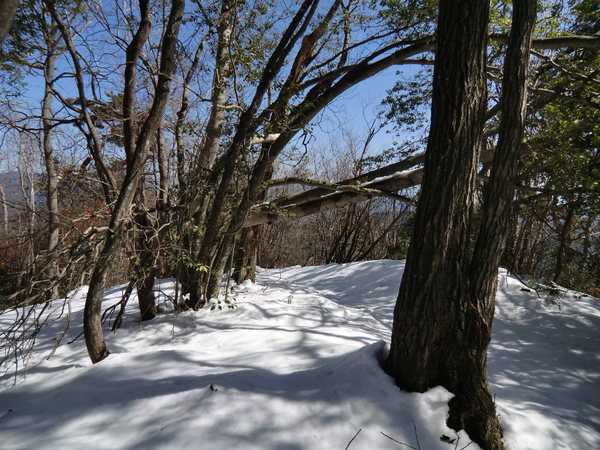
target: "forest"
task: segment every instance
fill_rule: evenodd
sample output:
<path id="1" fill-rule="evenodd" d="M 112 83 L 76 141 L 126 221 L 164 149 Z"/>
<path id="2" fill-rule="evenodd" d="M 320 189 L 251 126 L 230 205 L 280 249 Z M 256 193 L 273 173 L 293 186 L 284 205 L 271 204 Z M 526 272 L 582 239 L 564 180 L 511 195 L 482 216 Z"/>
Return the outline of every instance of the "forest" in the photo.
<path id="1" fill-rule="evenodd" d="M 466 1 L 458 7 L 448 0 L 313 0 L 278 2 L 270 0 L 130 0 L 126 1 L 4 0 L 2 15 L 19 5 L 0 42 L 0 313 L 21 308 L 24 312 L 2 336 L 2 365 L 26 358 L 50 303 L 65 302 L 80 285 L 89 285 L 83 318 L 86 344 L 92 363 L 100 362 L 110 354 L 103 336 L 103 323 L 109 313 L 117 314 L 112 327 L 118 328 L 130 296 L 135 292 L 142 322 L 160 316 L 154 280 L 172 278 L 176 288 L 171 302 L 178 311 L 235 307 L 226 299 L 216 304 L 224 277 L 232 284 L 254 279 L 258 268 L 276 268 L 385 259 L 408 260 L 395 314 L 390 354 L 383 366 L 403 390 L 419 393 L 440 384 L 456 394 L 450 405 L 449 427 L 464 430 L 483 448 L 502 448 L 501 433 L 486 379 L 486 353 L 490 340 L 499 266 L 534 289 L 551 293 L 563 286 L 593 296 L 600 296 L 600 2 L 596 0 Z M 357 93 L 365 82 L 392 71 L 397 79 L 379 105 L 340 112 L 335 105 Z M 102 310 L 102 296 L 106 287 L 128 285 L 118 305 Z M 405 360 L 419 361 L 408 370 Z"/>

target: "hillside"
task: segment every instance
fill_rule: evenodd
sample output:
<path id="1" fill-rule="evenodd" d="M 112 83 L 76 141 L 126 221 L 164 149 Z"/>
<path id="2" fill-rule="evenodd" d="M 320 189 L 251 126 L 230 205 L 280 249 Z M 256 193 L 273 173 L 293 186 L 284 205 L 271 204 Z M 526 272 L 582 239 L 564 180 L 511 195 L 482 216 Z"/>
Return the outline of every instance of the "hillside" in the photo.
<path id="1" fill-rule="evenodd" d="M 463 431 L 457 435 L 444 424 L 450 394 L 440 387 L 423 394 L 402 393 L 380 368 L 377 359 L 383 356 L 390 338 L 393 309 L 404 262 L 384 260 L 346 264 L 259 271 L 256 284 L 245 283 L 230 290 L 236 307 L 175 314 L 162 294 L 162 314 L 152 321 L 140 323 L 135 303 L 129 305 L 122 329 L 105 335 L 112 355 L 93 367 L 87 356 L 82 336 L 70 344 L 63 344 L 49 360 L 44 360 L 63 321 L 57 321 L 40 336 L 25 381 L 11 373 L 4 374 L 0 396 L 0 441 L 3 449 L 332 449 L 391 449 L 412 448 L 449 450 L 466 448 L 470 441 Z M 540 297 L 504 272 L 500 277 L 493 341 L 489 353 L 490 379 L 509 450 L 600 449 L 600 299 L 565 293 L 559 305 Z M 85 291 L 84 287 L 71 298 L 72 324 L 64 343 L 80 335 Z M 105 307 L 118 302 L 123 287 L 114 287 L 105 293 Z M 173 294 L 173 283 L 166 279 L 156 284 L 165 295 Z M 10 314 L 0 315 L 0 325 L 4 330 Z"/>

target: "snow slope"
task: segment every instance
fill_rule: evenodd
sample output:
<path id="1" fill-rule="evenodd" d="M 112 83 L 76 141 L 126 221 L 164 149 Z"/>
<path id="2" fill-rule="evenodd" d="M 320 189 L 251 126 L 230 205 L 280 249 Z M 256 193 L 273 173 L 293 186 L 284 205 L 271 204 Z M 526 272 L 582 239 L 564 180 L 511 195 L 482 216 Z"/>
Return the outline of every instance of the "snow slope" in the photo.
<path id="1" fill-rule="evenodd" d="M 4 449 L 352 449 L 386 449 L 413 448 L 449 450 L 464 448 L 471 442 L 464 432 L 457 434 L 444 425 L 450 393 L 439 387 L 424 394 L 402 393 L 378 366 L 390 338 L 393 308 L 404 263 L 386 260 L 346 264 L 259 271 L 257 284 L 245 283 L 232 289 L 237 308 L 174 314 L 163 295 L 165 313 L 150 322 L 140 323 L 135 301 L 128 308 L 123 328 L 105 336 L 112 355 L 95 366 L 89 362 L 82 337 L 71 344 L 62 344 L 51 359 L 44 361 L 62 321 L 55 321 L 40 337 L 26 378 L 13 386 L 14 374 L 5 374 L 0 390 L 0 447 Z M 510 450 L 600 449 L 600 299 L 565 295 L 559 307 L 523 290 L 523 284 L 504 273 L 500 275 L 497 312 L 489 358 L 490 381 L 504 429 L 507 446 Z M 80 335 L 85 288 L 72 299 L 73 324 L 64 343 Z M 119 301 L 123 286 L 105 291 L 105 307 Z M 167 295 L 173 294 L 173 284 L 165 279 L 156 286 Z M 4 328 L 11 315 L 0 315 L 0 325 Z M 453 444 L 441 441 L 442 435 L 455 440 Z"/>

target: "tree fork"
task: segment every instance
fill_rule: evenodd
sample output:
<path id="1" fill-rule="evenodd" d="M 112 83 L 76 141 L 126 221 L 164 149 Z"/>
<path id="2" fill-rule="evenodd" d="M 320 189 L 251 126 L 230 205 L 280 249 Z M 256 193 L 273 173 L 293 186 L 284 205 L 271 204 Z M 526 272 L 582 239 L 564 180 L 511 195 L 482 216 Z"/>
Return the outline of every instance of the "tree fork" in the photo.
<path id="1" fill-rule="evenodd" d="M 168 23 L 164 32 L 161 51 L 160 72 L 153 103 L 148 116 L 143 125 L 135 145 L 135 150 L 129 162 L 124 180 L 116 203 L 111 218 L 108 235 L 93 272 L 84 310 L 84 334 L 89 355 L 93 363 L 103 360 L 109 353 L 103 338 L 101 319 L 101 307 L 108 268 L 118 250 L 124 224 L 126 220 L 138 186 L 141 172 L 147 158 L 151 140 L 162 122 L 167 102 L 171 93 L 170 88 L 170 79 L 175 67 L 175 54 L 177 38 L 184 10 L 184 0 L 172 0 Z"/>

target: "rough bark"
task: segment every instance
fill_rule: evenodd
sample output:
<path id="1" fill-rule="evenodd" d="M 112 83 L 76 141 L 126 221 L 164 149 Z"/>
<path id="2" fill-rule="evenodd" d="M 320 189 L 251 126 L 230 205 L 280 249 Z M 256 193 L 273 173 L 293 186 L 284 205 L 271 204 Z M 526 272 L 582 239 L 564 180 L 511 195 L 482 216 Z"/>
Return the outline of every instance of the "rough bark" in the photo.
<path id="1" fill-rule="evenodd" d="M 432 107 L 431 128 L 425 162 L 425 171 L 408 258 L 395 310 L 391 348 L 385 367 L 401 389 L 420 392 L 441 384 L 455 395 L 451 403 L 448 424 L 456 429 L 465 429 L 472 439 L 485 449 L 502 449 L 501 431 L 487 382 L 486 369 L 486 355 L 490 334 L 470 300 L 469 283 L 469 241 L 470 221 L 477 168 L 477 155 L 483 131 L 486 97 L 486 79 L 485 72 L 489 2 L 476 0 L 457 2 L 442 0 L 440 4 Z"/>
<path id="2" fill-rule="evenodd" d="M 502 97 L 503 108 L 501 121 L 498 147 L 495 154 L 485 198 L 483 216 L 475 247 L 470 270 L 470 291 L 473 319 L 477 326 L 477 335 L 482 338 L 482 350 L 480 354 L 484 380 L 486 375 L 487 349 L 491 337 L 498 278 L 498 267 L 507 239 L 511 216 L 511 203 L 514 198 L 516 178 L 520 151 L 523 137 L 526 112 L 527 78 L 533 29 L 536 18 L 536 0 L 514 0 L 513 5 L 513 16 L 510 40 L 505 62 Z M 450 416 L 449 425 L 455 428 L 463 427 L 469 432 L 470 423 L 477 426 L 477 419 L 473 420 L 469 411 L 472 401 L 458 395 L 450 402 L 450 408 L 461 412 Z M 489 417 L 486 428 L 481 429 L 477 435 L 471 436 L 484 448 L 501 448 L 501 443 L 494 443 L 500 438 L 492 435 L 498 419 Z M 495 413 L 492 404 L 491 413 Z"/>
<path id="3" fill-rule="evenodd" d="M 419 392 L 440 383 L 456 395 L 450 402 L 449 426 L 455 429 L 465 429 L 472 439 L 484 449 L 502 449 L 501 430 L 487 381 L 487 350 L 491 337 L 498 264 L 506 239 L 514 190 L 514 181 L 524 128 L 526 80 L 532 29 L 535 18 L 535 0 L 514 1 L 513 27 L 505 67 L 502 101 L 503 107 L 499 139 L 486 196 L 483 217 L 472 258 L 469 262 L 467 237 L 473 177 L 477 168 L 472 162 L 482 125 L 481 102 L 485 100 L 480 55 L 486 40 L 481 27 L 468 19 L 460 23 L 461 16 L 482 21 L 488 15 L 479 4 L 452 6 L 450 1 L 441 3 L 432 111 L 432 124 L 421 197 L 415 221 L 415 230 L 395 311 L 392 344 L 386 367 L 401 388 Z M 446 77 L 447 73 L 460 74 L 451 81 Z M 440 148 L 444 142 L 448 143 L 448 152 Z M 456 181 L 469 186 L 457 188 Z M 469 167 L 466 172 L 456 164 Z M 444 59 L 455 57 L 455 62 Z M 463 6 L 471 12 L 461 11 Z"/>
<path id="4" fill-rule="evenodd" d="M 536 17 L 536 0 L 520 0 L 513 3 L 513 20 L 509 45 L 506 57 L 501 101 L 503 105 L 498 146 L 494 156 L 489 182 L 486 191 L 482 221 L 475 247 L 471 271 L 471 288 L 473 300 L 482 314 L 487 327 L 491 329 L 497 285 L 498 268 L 508 235 L 511 216 L 511 204 L 514 198 L 516 176 L 523 137 L 526 112 L 527 79 L 533 28 Z"/>
<path id="5" fill-rule="evenodd" d="M 154 100 L 147 118 L 144 122 L 136 142 L 135 150 L 131 157 L 121 189 L 111 217 L 109 232 L 103 249 L 100 254 L 92 275 L 84 311 L 84 331 L 88 352 L 93 363 L 97 363 L 110 354 L 103 338 L 103 333 L 101 325 L 101 305 L 108 267 L 117 253 L 125 221 L 128 219 L 129 211 L 137 189 L 142 170 L 147 158 L 151 141 L 163 120 L 165 109 L 171 93 L 170 88 L 171 76 L 175 68 L 176 44 L 184 8 L 184 0 L 172 0 L 169 18 L 163 37 L 161 52 L 160 73 L 156 87 Z"/>
<path id="6" fill-rule="evenodd" d="M 19 5 L 19 0 L 0 0 L 0 52 L 2 48 L 4 41 L 6 37 L 10 31 Z"/>

